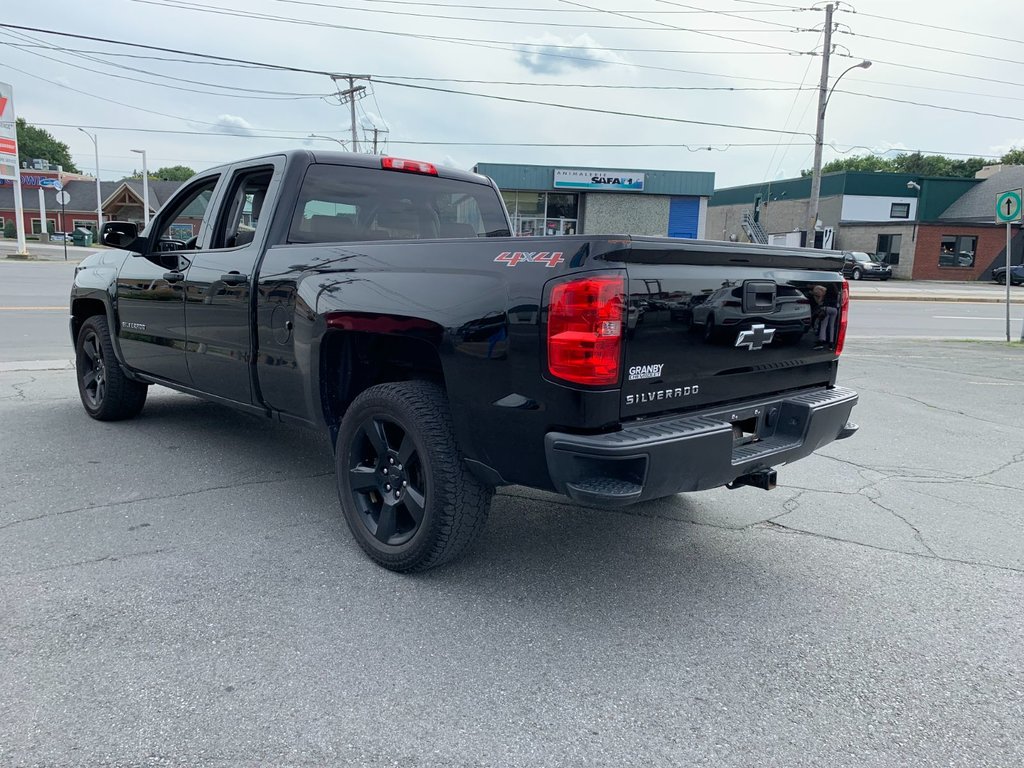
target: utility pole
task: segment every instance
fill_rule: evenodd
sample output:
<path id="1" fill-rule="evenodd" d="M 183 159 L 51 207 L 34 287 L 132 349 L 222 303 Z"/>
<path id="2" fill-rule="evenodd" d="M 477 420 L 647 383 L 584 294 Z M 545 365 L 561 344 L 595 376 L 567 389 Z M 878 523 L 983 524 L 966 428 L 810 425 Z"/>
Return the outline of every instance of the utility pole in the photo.
<path id="1" fill-rule="evenodd" d="M 373 153 L 378 154 L 379 136 L 381 134 L 387 134 L 390 130 L 386 128 L 382 129 L 375 127 L 372 129 L 373 133 Z"/>
<path id="2" fill-rule="evenodd" d="M 830 2 L 825 7 L 824 38 L 818 100 L 814 157 L 806 227 L 807 237 L 806 247 L 814 247 L 821 186 L 821 173 L 824 133 L 825 112 L 828 95 L 829 66 L 832 49 L 833 16 L 834 4 Z"/>
<path id="3" fill-rule="evenodd" d="M 356 86 L 355 81 L 360 80 L 370 80 L 370 75 L 332 75 L 332 81 L 344 80 L 348 82 L 348 89 L 337 92 L 342 104 L 350 104 L 351 136 L 352 152 L 359 152 L 357 131 L 355 101 L 364 95 L 366 90 L 365 86 Z"/>

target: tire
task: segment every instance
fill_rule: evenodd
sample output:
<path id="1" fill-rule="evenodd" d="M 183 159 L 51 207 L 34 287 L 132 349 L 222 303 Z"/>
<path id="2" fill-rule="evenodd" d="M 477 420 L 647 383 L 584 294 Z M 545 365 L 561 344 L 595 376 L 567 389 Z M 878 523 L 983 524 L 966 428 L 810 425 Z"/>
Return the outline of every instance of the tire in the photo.
<path id="1" fill-rule="evenodd" d="M 115 356 L 106 317 L 101 314 L 87 318 L 80 328 L 76 342 L 76 376 L 81 399 L 88 416 L 101 421 L 113 421 L 131 419 L 138 415 L 144 406 L 149 386 L 129 379 Z"/>
<path id="2" fill-rule="evenodd" d="M 858 269 L 854 269 L 852 272 L 852 279 L 855 280 L 860 280 L 862 276 L 862 272 Z"/>
<path id="3" fill-rule="evenodd" d="M 396 572 L 424 571 L 456 558 L 477 538 L 485 524 L 494 490 L 477 480 L 466 468 L 455 439 L 447 395 L 441 387 L 422 380 L 375 385 L 357 396 L 342 418 L 337 442 L 336 469 L 339 496 L 345 519 L 358 544 L 370 558 L 383 567 Z"/>
<path id="4" fill-rule="evenodd" d="M 994 277 L 994 281 L 998 284 L 1001 285 L 1005 285 L 1006 281 L 1005 275 L 1001 275 Z"/>

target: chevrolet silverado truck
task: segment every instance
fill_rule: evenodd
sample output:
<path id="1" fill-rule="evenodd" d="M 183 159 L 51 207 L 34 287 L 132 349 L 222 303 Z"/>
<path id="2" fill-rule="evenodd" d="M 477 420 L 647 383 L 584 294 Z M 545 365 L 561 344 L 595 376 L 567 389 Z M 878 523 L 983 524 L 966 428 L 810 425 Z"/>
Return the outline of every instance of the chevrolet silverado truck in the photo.
<path id="1" fill-rule="evenodd" d="M 848 291 L 837 256 L 798 249 L 615 235 L 514 238 L 500 192 L 488 177 L 399 158 L 290 150 L 210 169 L 184 184 L 141 234 L 132 222 L 107 222 L 100 237 L 107 247 L 79 265 L 69 301 L 81 403 L 94 420 L 122 420 L 141 414 L 150 384 L 164 386 L 259 416 L 325 431 L 333 447 L 341 509 L 357 544 L 378 564 L 396 571 L 425 570 L 464 551 L 484 525 L 494 488 L 512 483 L 557 492 L 583 504 L 614 507 L 723 485 L 774 488 L 777 468 L 856 431 L 849 418 L 858 395 L 835 384 L 847 323 Z"/>

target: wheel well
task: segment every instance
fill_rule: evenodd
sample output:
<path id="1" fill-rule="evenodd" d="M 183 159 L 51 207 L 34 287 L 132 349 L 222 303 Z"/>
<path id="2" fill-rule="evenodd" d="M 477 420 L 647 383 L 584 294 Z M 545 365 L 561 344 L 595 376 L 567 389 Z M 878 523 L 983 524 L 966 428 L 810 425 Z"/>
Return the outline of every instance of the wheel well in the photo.
<path id="1" fill-rule="evenodd" d="M 416 380 L 432 381 L 445 389 L 444 375 L 439 354 L 435 345 L 427 340 L 413 337 L 345 331 L 329 331 L 320 344 L 321 402 L 333 442 L 336 438 L 341 419 L 349 405 L 361 392 L 374 385 L 389 382 Z"/>
<path id="2" fill-rule="evenodd" d="M 71 307 L 73 339 L 77 340 L 78 334 L 83 323 L 90 317 L 98 315 L 106 316 L 106 308 L 102 301 L 95 299 L 84 299 L 75 299 L 72 303 Z"/>

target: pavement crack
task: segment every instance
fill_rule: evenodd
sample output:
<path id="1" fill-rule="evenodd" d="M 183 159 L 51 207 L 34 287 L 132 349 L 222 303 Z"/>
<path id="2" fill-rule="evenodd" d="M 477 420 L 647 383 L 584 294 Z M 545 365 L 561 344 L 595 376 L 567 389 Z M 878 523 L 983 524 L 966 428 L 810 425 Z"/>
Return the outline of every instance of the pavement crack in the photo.
<path id="1" fill-rule="evenodd" d="M 925 539 L 919 528 L 913 524 L 904 516 L 895 510 L 881 503 L 878 499 L 865 495 L 865 497 L 875 506 L 887 512 L 904 523 L 913 533 L 915 540 L 933 557 L 938 557 L 938 555 Z"/>
<path id="2" fill-rule="evenodd" d="M 770 520 L 763 523 L 760 527 L 766 530 L 779 532 L 789 535 L 799 535 L 811 537 L 888 553 L 969 566 L 1019 574 L 1024 574 L 1024 568 L 986 563 L 949 557 L 935 554 L 928 554 L 884 547 L 861 542 L 853 541 L 839 537 L 790 527 Z"/>
<path id="3" fill-rule="evenodd" d="M 210 487 L 188 491 L 135 498 L 90 505 L 13 520 L 0 525 L 0 531 L 21 524 L 54 517 L 142 502 L 179 498 L 203 494 L 216 491 L 230 489 L 314 479 L 334 475 L 332 472 L 294 477 L 259 480 Z"/>
<path id="4" fill-rule="evenodd" d="M 156 549 L 110 555 L 68 563 L 64 563 L 56 565 L 11 572 L 8 576 L 22 576 L 71 568 L 75 568 L 107 562 L 114 562 L 176 551 L 176 548 L 160 548 Z"/>

